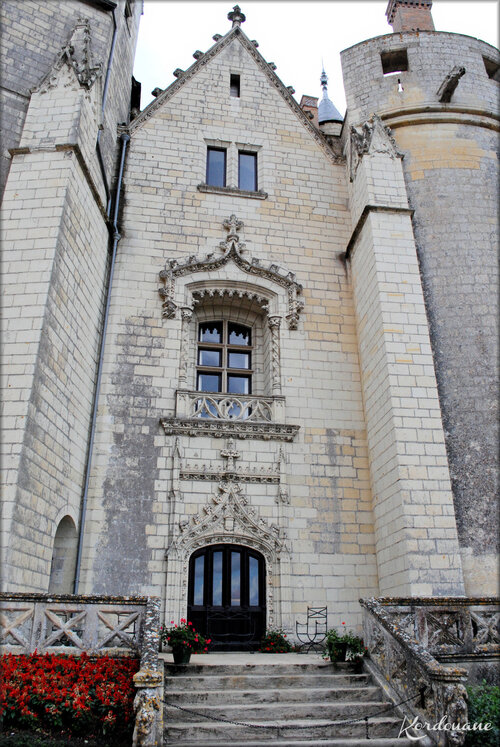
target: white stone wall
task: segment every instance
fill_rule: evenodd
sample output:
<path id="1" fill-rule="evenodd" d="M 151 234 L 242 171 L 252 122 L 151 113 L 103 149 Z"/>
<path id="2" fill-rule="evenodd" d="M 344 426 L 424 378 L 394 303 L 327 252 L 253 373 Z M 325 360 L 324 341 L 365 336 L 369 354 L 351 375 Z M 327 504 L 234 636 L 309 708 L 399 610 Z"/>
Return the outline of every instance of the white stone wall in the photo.
<path id="1" fill-rule="evenodd" d="M 227 236 L 221 223 L 233 213 L 245 223 L 239 239 L 247 244 L 243 258 L 258 257 L 266 268 L 272 261 L 294 273 L 304 288 L 305 309 L 296 330 L 289 330 L 283 317 L 280 331 L 282 391 L 286 401 L 286 422 L 301 426 L 295 442 L 281 444 L 287 460 L 285 470 L 290 504 L 277 503 L 277 484 L 242 483 L 247 502 L 268 525 L 274 524 L 288 535 L 275 595 L 283 595 L 274 618 L 290 628 L 295 619 L 304 615 L 308 604 L 328 604 L 331 624 L 347 619 L 354 625 L 358 620 L 358 597 L 377 593 L 371 501 L 354 316 L 350 285 L 338 255 L 345 249 L 350 224 L 344 165 L 335 163 L 236 38 L 148 118 L 133 128 L 125 175 L 125 204 L 122 239 L 116 270 L 95 454 L 84 573 L 86 590 L 161 594 L 168 614 L 171 605 L 180 605 L 187 572 L 181 561 L 165 561 L 165 552 L 179 533 L 179 523 L 203 512 L 217 489 L 217 482 L 178 480 L 172 496 L 175 437 L 165 435 L 158 420 L 174 414 L 179 375 L 181 318 L 162 319 L 159 274 L 167 260 L 187 258 L 190 254 L 223 256 L 217 244 Z M 267 199 L 199 191 L 196 186 L 205 181 L 207 141 L 229 143 L 228 186 L 234 186 L 236 145 L 259 147 L 259 188 L 268 194 Z M 183 464 L 200 463 L 210 469 L 221 469 L 224 439 L 182 436 L 177 438 Z M 274 469 L 280 446 L 279 442 L 236 439 L 239 469 Z M 229 264 L 214 277 L 195 275 L 189 280 L 233 284 L 235 267 Z M 229 73 L 241 74 L 241 99 L 229 97 Z M 251 277 L 247 283 L 266 286 L 259 278 Z M 286 294 L 276 308 L 286 310 Z"/>

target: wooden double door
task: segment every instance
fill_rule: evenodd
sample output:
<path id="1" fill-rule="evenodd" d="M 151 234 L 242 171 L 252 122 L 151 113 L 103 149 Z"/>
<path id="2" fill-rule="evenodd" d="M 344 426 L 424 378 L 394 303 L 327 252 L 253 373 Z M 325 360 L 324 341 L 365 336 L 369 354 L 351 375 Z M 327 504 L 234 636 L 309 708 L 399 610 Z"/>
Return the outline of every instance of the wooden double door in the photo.
<path id="1" fill-rule="evenodd" d="M 212 640 L 210 650 L 253 650 L 258 648 L 266 627 L 265 588 L 265 560 L 259 552 L 244 546 L 223 544 L 206 547 L 195 552 L 190 558 L 189 571 L 188 604 L 188 618 L 193 624 L 195 628 Z"/>

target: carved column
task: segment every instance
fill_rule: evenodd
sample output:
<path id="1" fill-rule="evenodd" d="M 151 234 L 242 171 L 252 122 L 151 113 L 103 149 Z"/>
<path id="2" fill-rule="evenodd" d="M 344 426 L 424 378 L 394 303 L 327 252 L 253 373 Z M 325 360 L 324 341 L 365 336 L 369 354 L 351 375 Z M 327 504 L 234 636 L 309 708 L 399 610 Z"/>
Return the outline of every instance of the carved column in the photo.
<path id="1" fill-rule="evenodd" d="M 189 307 L 181 307 L 181 317 L 182 321 L 181 328 L 181 341 L 180 350 L 179 373 L 179 389 L 185 389 L 187 386 L 187 377 L 190 335 L 190 323 L 192 318 L 193 310 Z"/>
<path id="2" fill-rule="evenodd" d="M 268 319 L 268 324 L 271 335 L 271 363 L 272 385 L 272 392 L 273 396 L 281 395 L 281 382 L 280 359 L 280 331 L 281 317 L 277 316 L 270 316 Z"/>

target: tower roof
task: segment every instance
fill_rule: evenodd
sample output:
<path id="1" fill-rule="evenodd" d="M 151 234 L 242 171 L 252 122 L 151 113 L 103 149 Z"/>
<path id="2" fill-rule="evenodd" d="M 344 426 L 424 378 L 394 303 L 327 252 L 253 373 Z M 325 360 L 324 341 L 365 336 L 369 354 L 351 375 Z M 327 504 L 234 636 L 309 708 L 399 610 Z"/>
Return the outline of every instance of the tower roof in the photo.
<path id="1" fill-rule="evenodd" d="M 330 99 L 328 95 L 327 87 L 328 77 L 323 69 L 320 79 L 323 90 L 323 97 L 318 107 L 318 123 L 320 124 L 333 121 L 338 122 L 343 122 L 343 118 Z"/>

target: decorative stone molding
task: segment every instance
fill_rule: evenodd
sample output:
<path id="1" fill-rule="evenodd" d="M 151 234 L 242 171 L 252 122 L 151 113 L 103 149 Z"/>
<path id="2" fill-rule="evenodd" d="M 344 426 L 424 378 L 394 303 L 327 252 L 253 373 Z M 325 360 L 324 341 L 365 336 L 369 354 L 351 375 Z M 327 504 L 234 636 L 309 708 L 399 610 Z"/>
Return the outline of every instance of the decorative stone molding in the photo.
<path id="1" fill-rule="evenodd" d="M 135 724 L 133 736 L 133 747 L 160 747 L 163 743 L 163 711 L 162 704 L 163 672 L 159 670 L 158 663 L 160 620 L 160 599 L 151 597 L 148 601 L 145 616 L 140 665 L 140 670 L 133 676 L 134 686 L 138 689 L 134 701 Z"/>
<path id="2" fill-rule="evenodd" d="M 281 395 L 281 379 L 280 356 L 280 333 L 281 317 L 277 316 L 270 316 L 268 319 L 268 324 L 271 334 L 271 361 L 272 389 L 273 395 Z"/>
<path id="3" fill-rule="evenodd" d="M 221 456 L 227 462 L 223 469 L 212 469 L 205 463 L 181 464 L 179 475 L 181 480 L 217 481 L 232 481 L 238 483 L 258 483 L 279 484 L 283 479 L 281 467 L 282 449 L 278 453 L 278 460 L 275 466 L 267 469 L 249 468 L 245 469 L 236 465 L 235 460 L 239 459 L 241 455 L 235 448 L 234 438 L 230 437 L 227 441 L 227 446 L 219 452 Z"/>
<path id="4" fill-rule="evenodd" d="M 281 609 L 278 615 L 275 605 L 275 596 L 280 593 L 279 587 L 274 588 L 275 578 L 280 586 L 289 586 L 289 552 L 285 531 L 274 524 L 268 524 L 249 503 L 240 486 L 236 482 L 220 482 L 217 490 L 201 513 L 187 520 L 180 522 L 178 534 L 166 552 L 168 567 L 167 573 L 175 574 L 177 578 L 179 599 L 171 605 L 181 610 L 187 609 L 187 585 L 189 557 L 196 549 L 214 544 L 239 544 L 250 547 L 260 552 L 266 560 L 266 605 L 268 626 L 280 625 L 281 621 Z"/>
<path id="5" fill-rule="evenodd" d="M 90 90 L 97 78 L 102 77 L 102 64 L 92 65 L 91 48 L 91 31 L 89 21 L 81 17 L 73 29 L 71 36 L 61 50 L 58 58 L 47 75 L 43 79 L 37 88 L 32 91 L 43 93 L 58 85 L 58 74 L 63 65 L 67 64 L 74 70 L 80 86 Z"/>
<path id="6" fill-rule="evenodd" d="M 170 260 L 164 270 L 160 271 L 160 277 L 165 285 L 158 291 L 163 300 L 163 316 L 167 318 L 174 318 L 180 304 L 176 302 L 176 279 L 185 276 L 198 273 L 214 274 L 230 262 L 234 263 L 244 274 L 270 281 L 287 291 L 288 313 L 286 317 L 290 329 L 296 329 L 300 315 L 304 306 L 304 301 L 300 296 L 302 292 L 302 286 L 296 281 L 294 273 L 283 270 L 277 265 L 273 263 L 266 267 L 262 265 L 259 259 L 253 257 L 250 261 L 243 258 L 242 253 L 246 245 L 240 242 L 236 227 L 239 231 L 244 225 L 233 215 L 223 223 L 228 233 L 227 239 L 219 243 L 219 248 L 223 251 L 223 255 L 218 257 L 211 253 L 202 258 L 192 255 L 186 259 L 179 261 L 175 259 Z M 232 291 L 238 293 L 237 286 Z"/>
<path id="7" fill-rule="evenodd" d="M 236 422 L 229 420 L 218 420 L 179 418 L 165 418 L 160 421 L 166 435 L 183 435 L 192 437 L 201 436 L 206 436 L 219 438 L 226 437 L 234 437 L 240 439 L 274 440 L 292 442 L 299 431 L 300 426 L 268 422 Z"/>
<path id="8" fill-rule="evenodd" d="M 179 386 L 185 386 L 187 382 L 188 359 L 189 351 L 190 328 L 190 324 L 193 312 L 191 308 L 187 307 L 181 307 L 181 314 L 182 323 L 181 330 L 181 342 L 179 364 Z"/>
<path id="9" fill-rule="evenodd" d="M 366 154 L 383 153 L 389 155 L 390 159 L 398 158 L 402 158 L 404 154 L 399 150 L 390 128 L 386 126 L 378 115 L 374 114 L 371 119 L 363 123 L 360 128 L 351 126 L 350 133 L 350 181 L 353 181 L 360 159 Z"/>

